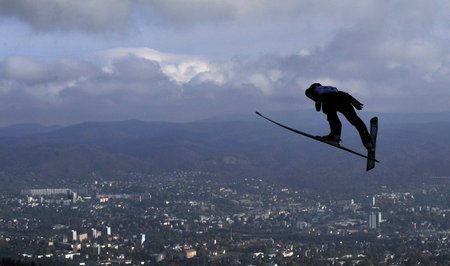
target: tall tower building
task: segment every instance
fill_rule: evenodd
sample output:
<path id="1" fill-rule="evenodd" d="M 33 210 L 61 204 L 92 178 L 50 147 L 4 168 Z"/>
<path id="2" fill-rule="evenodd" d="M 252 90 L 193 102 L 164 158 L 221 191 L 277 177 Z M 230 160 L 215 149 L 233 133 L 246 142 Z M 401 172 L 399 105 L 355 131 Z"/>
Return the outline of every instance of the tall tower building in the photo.
<path id="1" fill-rule="evenodd" d="M 71 200 L 72 198 L 72 202 L 74 205 L 77 201 L 78 196 L 76 192 L 72 192 L 72 196 Z"/>
<path id="2" fill-rule="evenodd" d="M 369 214 L 368 223 L 369 230 L 370 229 L 375 229 L 379 228 L 381 220 L 381 212 L 377 212 L 373 211 Z"/>
<path id="3" fill-rule="evenodd" d="M 98 238 L 97 237 L 97 230 L 95 228 L 91 228 L 91 237 L 94 239 Z"/>
<path id="4" fill-rule="evenodd" d="M 75 241 L 76 241 L 78 237 L 77 235 L 77 231 L 73 230 L 71 230 L 71 233 L 72 239 L 70 240 Z"/>
<path id="5" fill-rule="evenodd" d="M 373 212 L 369 214 L 369 219 L 368 221 L 369 229 L 376 229 L 377 227 L 377 215 Z"/>

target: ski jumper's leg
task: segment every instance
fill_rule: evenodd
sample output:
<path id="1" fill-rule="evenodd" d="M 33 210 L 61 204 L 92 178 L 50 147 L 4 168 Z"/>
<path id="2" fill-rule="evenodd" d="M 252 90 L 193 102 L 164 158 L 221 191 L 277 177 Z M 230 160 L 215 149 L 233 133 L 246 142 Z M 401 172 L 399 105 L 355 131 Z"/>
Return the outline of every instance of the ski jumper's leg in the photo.
<path id="1" fill-rule="evenodd" d="M 338 109 L 346 118 L 357 130 L 360 136 L 361 140 L 364 145 L 366 145 L 366 143 L 371 142 L 371 137 L 365 124 L 359 117 L 350 102 L 347 97 L 343 96 L 339 98 L 338 105 Z"/>
<path id="2" fill-rule="evenodd" d="M 327 118 L 330 128 L 330 135 L 333 136 L 341 136 L 342 123 L 340 121 L 336 111 L 334 110 L 328 110 L 325 108 L 324 107 L 324 112 L 327 116 Z"/>
<path id="3" fill-rule="evenodd" d="M 329 124 L 330 130 L 330 136 L 341 136 L 342 125 L 339 118 L 337 114 L 338 109 L 337 107 L 338 93 L 327 93 L 323 95 L 322 96 L 322 109 L 323 113 L 327 115 L 327 119 Z"/>
<path id="4" fill-rule="evenodd" d="M 327 115 L 327 119 L 329 124 L 330 130 L 330 136 L 341 136 L 342 125 L 339 118 L 337 114 L 337 93 L 327 93 L 322 96 L 322 109 L 323 113 Z"/>

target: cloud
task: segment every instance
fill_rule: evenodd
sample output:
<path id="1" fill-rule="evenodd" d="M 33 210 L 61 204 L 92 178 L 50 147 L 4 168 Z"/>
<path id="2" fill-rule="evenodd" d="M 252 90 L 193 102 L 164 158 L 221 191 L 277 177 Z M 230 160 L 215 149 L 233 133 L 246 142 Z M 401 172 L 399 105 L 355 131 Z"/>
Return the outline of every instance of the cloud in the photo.
<path id="1" fill-rule="evenodd" d="M 90 32 L 97 32 L 123 30 L 128 23 L 133 1 L 121 0 L 96 0 L 82 1 L 60 0 L 42 0 L 38 1 L 28 0 L 16 0 L 12 1 L 6 0 L 0 0 L 0 15 L 7 17 L 14 17 L 24 22 L 36 30 L 41 31 L 68 30 L 78 30 Z"/>
<path id="2" fill-rule="evenodd" d="M 244 1 L 226 0 L 218 1 L 198 0 L 188 1 L 166 0 L 156 0 L 149 3 L 151 9 L 159 18 L 163 23 L 173 25 L 180 27 L 192 26 L 201 23 L 209 23 L 220 22 L 239 19 L 264 8 L 265 1 L 251 0 Z"/>
<path id="3" fill-rule="evenodd" d="M 20 80 L 23 82 L 42 82 L 47 78 L 49 70 L 45 64 L 32 60 L 23 57 L 19 57 L 18 56 L 6 58 L 0 65 L 0 70 L 2 75 L 5 79 L 14 80 Z"/>
<path id="4" fill-rule="evenodd" d="M 37 84 L 56 81 L 66 81 L 76 79 L 95 72 L 95 67 L 89 63 L 71 59 L 62 59 L 54 61 L 50 61 L 38 60 L 27 57 L 19 56 L 6 57 L 3 61 L 0 61 L 0 75 L 3 79 L 28 84 Z"/>
<path id="5" fill-rule="evenodd" d="M 260 109 L 266 110 L 312 108 L 311 102 L 304 97 L 303 90 L 311 83 L 316 81 L 335 86 L 351 93 L 364 102 L 366 111 L 448 111 L 450 63 L 448 1 L 408 1 L 408 5 L 401 1 L 333 1 L 326 4 L 313 0 L 259 1 L 174 1 L 170 0 L 142 1 L 115 0 L 69 1 L 0 1 L 0 16 L 16 18 L 42 34 L 22 34 L 42 45 L 38 49 L 21 39 L 9 47 L 26 47 L 15 54 L 0 57 L 0 110 L 3 115 L 1 123 L 27 121 L 39 114 L 40 120 L 61 123 L 77 122 L 85 120 L 137 119 L 152 120 L 191 120 L 227 113 L 245 113 Z M 89 57 L 90 61 L 74 58 L 57 58 L 55 51 L 60 55 L 67 51 L 67 57 L 87 53 L 91 55 L 102 49 L 100 57 Z M 142 35 L 123 35 L 124 39 L 104 35 L 114 32 L 129 32 L 137 28 Z M 74 35 L 64 35 L 66 30 L 80 31 Z M 58 30 L 56 36 L 47 33 Z"/>
<path id="6" fill-rule="evenodd" d="M 435 111 L 446 110 L 450 97 L 447 90 L 450 56 L 438 59 L 437 54 L 449 54 L 448 48 L 440 45 L 425 44 L 403 41 L 402 45 L 406 52 L 398 56 L 395 49 L 380 55 L 376 35 L 359 43 L 364 49 L 352 49 L 346 45 L 348 41 L 361 38 L 364 33 L 353 31 L 338 36 L 326 46 L 319 49 L 283 56 L 272 54 L 262 55 L 256 58 L 235 58 L 231 60 L 213 61 L 194 56 L 161 52 L 148 48 L 118 48 L 102 52 L 103 60 L 95 64 L 81 60 L 70 59 L 40 60 L 28 57 L 9 57 L 0 61 L 0 112 L 9 115 L 1 118 L 2 123 L 30 122 L 30 117 L 44 123 L 71 123 L 89 120 L 105 120 L 128 119 L 186 121 L 210 117 L 216 115 L 236 113 L 250 113 L 257 109 L 270 110 L 312 108 L 311 102 L 304 97 L 303 91 L 311 83 L 317 81 L 334 86 L 351 93 L 365 103 L 366 111 L 414 111 L 420 106 L 421 111 Z M 435 62 L 429 65 L 419 64 L 421 60 Z M 431 96 L 437 101 L 423 101 Z M 397 65 L 390 64 L 395 58 Z"/>
<path id="7" fill-rule="evenodd" d="M 27 24 L 33 29 L 39 31 L 74 30 L 97 33 L 106 32 L 125 31 L 137 23 L 136 21 L 146 21 L 151 24 L 184 26 L 190 26 L 200 23 L 231 20 L 244 15 L 258 7 L 262 7 L 262 2 L 254 0 L 244 1 L 225 0 L 221 1 L 194 0 L 188 1 L 158 0 L 154 1 L 140 0 L 95 0 L 83 1 L 61 0 L 42 0 L 38 1 L 28 0 L 0 0 L 0 16 L 15 18 Z"/>
<path id="8" fill-rule="evenodd" d="M 131 119 L 184 121 L 204 118 L 225 113 L 246 112 L 267 100 L 265 96 L 268 88 L 273 86 L 280 78 L 278 71 L 262 71 L 258 68 L 254 70 L 248 67 L 257 66 L 258 62 L 215 62 L 201 61 L 197 58 L 184 55 L 165 54 L 152 50 L 139 48 L 132 53 L 116 53 L 123 50 L 105 51 L 109 55 L 115 55 L 105 61 L 105 65 L 96 65 L 85 61 L 64 59 L 45 61 L 27 57 L 11 57 L 0 61 L 0 111 L 11 115 L 1 118 L 3 123 L 14 122 L 29 122 L 30 116 L 35 121 L 46 123 L 70 123 L 89 120 Z M 188 69 L 193 63 L 199 63 Z M 144 52 L 140 54 L 135 51 Z"/>
<path id="9" fill-rule="evenodd" d="M 172 0 L 96 0 L 82 1 L 60 0 L 43 0 L 39 1 L 27 0 L 0 0 L 0 16 L 16 18 L 38 31 L 73 30 L 96 33 L 128 31 L 142 26 L 142 22 L 152 25 L 180 28 L 184 29 L 194 27 L 214 27 L 224 22 L 226 27 L 230 26 L 229 22 L 236 23 L 240 26 L 251 25 L 252 27 L 260 25 L 272 25 L 283 21 L 289 23 L 297 23 L 298 27 L 325 26 L 335 28 L 351 21 L 352 23 L 363 14 L 369 11 L 373 5 L 373 1 L 364 1 L 363 3 L 346 0 L 329 3 L 323 5 L 311 0 L 286 0 L 281 3 L 268 0 L 224 0 L 220 1 L 198 0 L 182 1 Z M 321 20 L 315 19 L 326 15 L 327 19 Z"/>
<path id="10" fill-rule="evenodd" d="M 201 73 L 210 71 L 212 67 L 205 59 L 198 57 L 187 55 L 178 54 L 162 53 L 153 49 L 143 47 L 145 48 L 117 48 L 108 50 L 101 53 L 107 61 L 109 61 L 129 56 L 133 56 L 144 59 L 156 62 L 160 65 L 162 72 L 175 81 L 180 83 L 184 83 L 190 81 L 194 77 Z"/>

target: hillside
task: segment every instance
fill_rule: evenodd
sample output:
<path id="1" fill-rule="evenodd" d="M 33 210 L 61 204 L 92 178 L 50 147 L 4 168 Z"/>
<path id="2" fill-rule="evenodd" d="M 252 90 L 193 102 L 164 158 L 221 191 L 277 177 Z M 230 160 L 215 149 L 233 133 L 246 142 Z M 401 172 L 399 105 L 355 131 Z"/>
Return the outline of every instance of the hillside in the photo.
<path id="1" fill-rule="evenodd" d="M 320 187 L 332 189 L 384 184 L 389 185 L 398 185 L 417 181 L 430 176 L 449 176 L 450 169 L 450 122 L 445 121 L 439 122 L 397 123 L 384 124 L 381 115 L 377 156 L 381 162 L 373 171 L 365 173 L 365 160 L 345 152 L 294 134 L 261 120 L 178 123 L 145 122 L 141 121 L 97 122 L 84 123 L 42 132 L 35 132 L 13 136 L 5 136 L 0 133 L 0 178 L 7 183 L 36 183 L 55 184 L 62 180 L 74 182 L 91 178 L 93 173 L 104 178 L 120 178 L 131 172 L 159 173 L 176 170 L 201 170 L 216 173 L 218 178 L 240 178 L 249 177 L 266 178 L 284 183 L 310 187 Z M 343 131 L 344 145 L 360 151 L 364 151 L 354 130 L 345 123 Z M 326 124 L 312 123 L 302 123 L 292 120 L 281 121 L 315 134 L 327 133 Z"/>

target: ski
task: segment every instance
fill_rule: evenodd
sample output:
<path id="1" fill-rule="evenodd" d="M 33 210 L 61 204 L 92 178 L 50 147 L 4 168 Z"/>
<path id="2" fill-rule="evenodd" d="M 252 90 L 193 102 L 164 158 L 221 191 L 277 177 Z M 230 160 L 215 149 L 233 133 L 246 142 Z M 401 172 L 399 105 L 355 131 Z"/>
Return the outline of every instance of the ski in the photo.
<path id="1" fill-rule="evenodd" d="M 367 156 L 369 157 L 367 161 L 367 165 L 366 170 L 368 171 L 374 168 L 375 166 L 375 156 L 376 142 L 378 126 L 378 119 L 377 117 L 373 117 L 370 121 L 370 134 L 375 148 L 371 151 L 369 151 Z"/>
<path id="2" fill-rule="evenodd" d="M 304 132 L 287 126 L 273 120 L 265 116 L 258 112 L 256 112 L 257 115 L 281 127 L 293 132 L 301 135 L 321 142 L 335 147 L 353 154 L 367 159 L 371 161 L 374 161 L 379 163 L 379 161 L 374 158 L 372 159 L 365 155 L 345 147 L 338 144 L 335 144 L 331 142 L 325 140 L 321 138 Z"/>

